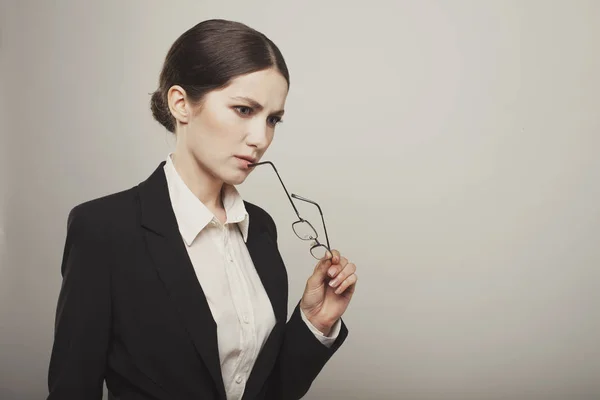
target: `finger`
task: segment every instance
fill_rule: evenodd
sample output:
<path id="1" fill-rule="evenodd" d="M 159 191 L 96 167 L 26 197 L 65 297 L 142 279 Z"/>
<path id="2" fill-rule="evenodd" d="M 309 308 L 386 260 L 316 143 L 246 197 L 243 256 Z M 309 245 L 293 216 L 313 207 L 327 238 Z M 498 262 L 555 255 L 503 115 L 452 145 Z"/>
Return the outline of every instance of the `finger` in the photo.
<path id="1" fill-rule="evenodd" d="M 346 267 L 342 269 L 336 277 L 329 282 L 330 286 L 335 288 L 337 286 L 351 275 L 355 273 L 356 269 L 356 268 L 355 264 L 351 263 L 347 263 Z M 329 269 L 336 268 L 336 266 L 333 266 Z"/>
<path id="2" fill-rule="evenodd" d="M 341 257 L 340 263 L 338 264 L 332 264 L 330 268 L 328 269 L 327 273 L 329 277 L 334 278 L 340 272 L 348 265 L 348 261 L 345 257 Z"/>
<path id="3" fill-rule="evenodd" d="M 345 257 L 341 256 L 339 264 L 342 268 L 342 269 L 346 267 L 349 262 L 349 260 Z"/>
<path id="4" fill-rule="evenodd" d="M 345 268 L 348 263 L 348 259 L 347 258 L 340 255 L 339 251 L 335 250 L 332 251 L 336 252 L 336 256 L 332 260 L 332 264 L 328 271 L 328 276 L 332 278 L 336 276 L 339 272 Z"/>
<path id="5" fill-rule="evenodd" d="M 319 285 L 325 280 L 327 276 L 327 272 L 331 265 L 331 259 L 323 259 L 318 262 L 315 267 L 312 275 L 309 279 L 309 283 L 313 285 Z"/>
<path id="6" fill-rule="evenodd" d="M 339 251 L 334 249 L 327 255 L 332 255 L 332 262 L 333 264 L 337 264 L 340 262 L 340 258 L 341 256 Z"/>
<path id="7" fill-rule="evenodd" d="M 351 294 L 354 292 L 358 278 L 356 274 L 352 274 L 342 282 L 342 284 L 335 290 L 335 294 L 341 294 L 345 292 L 347 293 L 345 294 Z"/>

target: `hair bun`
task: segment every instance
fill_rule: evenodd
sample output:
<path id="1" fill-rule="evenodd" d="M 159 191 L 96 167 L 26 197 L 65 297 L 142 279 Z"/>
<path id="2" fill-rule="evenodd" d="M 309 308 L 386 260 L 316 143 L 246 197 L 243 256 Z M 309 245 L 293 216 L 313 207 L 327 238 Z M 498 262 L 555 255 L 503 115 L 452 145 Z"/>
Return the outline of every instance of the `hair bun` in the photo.
<path id="1" fill-rule="evenodd" d="M 159 89 L 152 94 L 150 107 L 154 118 L 169 131 L 173 133 L 175 132 L 174 118 L 172 116 L 165 102 L 162 94 Z"/>

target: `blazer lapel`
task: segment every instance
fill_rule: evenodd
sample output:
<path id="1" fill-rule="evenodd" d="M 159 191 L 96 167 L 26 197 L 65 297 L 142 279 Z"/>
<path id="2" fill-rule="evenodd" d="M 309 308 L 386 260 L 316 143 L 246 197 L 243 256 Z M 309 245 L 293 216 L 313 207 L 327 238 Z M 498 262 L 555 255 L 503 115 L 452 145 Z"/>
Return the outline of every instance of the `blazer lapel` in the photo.
<path id="1" fill-rule="evenodd" d="M 261 229 L 265 226 L 264 221 L 259 220 L 259 215 L 252 212 L 253 207 L 247 203 L 245 204 L 250 215 L 250 224 L 248 234 L 247 247 L 255 267 L 272 305 L 277 323 L 285 322 L 287 311 L 287 274 L 276 245 L 274 241 L 265 229 Z"/>
<path id="2" fill-rule="evenodd" d="M 147 180 L 139 185 L 141 209 L 141 220 L 149 253 L 154 261 L 154 265 L 166 289 L 177 308 L 192 341 L 214 380 L 221 398 L 226 398 L 218 351 L 217 332 L 216 325 L 205 296 L 188 255 L 183 241 L 180 234 L 169 196 L 167 184 L 163 169 L 164 161 Z"/>

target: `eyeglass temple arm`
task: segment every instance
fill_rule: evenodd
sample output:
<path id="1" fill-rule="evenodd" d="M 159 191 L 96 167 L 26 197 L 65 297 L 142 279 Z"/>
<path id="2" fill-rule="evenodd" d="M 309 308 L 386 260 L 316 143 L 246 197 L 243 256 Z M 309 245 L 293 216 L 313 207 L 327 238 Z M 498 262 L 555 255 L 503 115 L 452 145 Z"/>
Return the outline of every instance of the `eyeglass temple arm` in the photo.
<path id="1" fill-rule="evenodd" d="M 300 217 L 300 215 L 294 203 L 291 198 L 289 193 L 282 180 L 276 168 L 272 162 L 268 161 L 265 161 L 257 163 L 249 164 L 249 167 L 253 167 L 267 164 L 271 166 L 275 172 L 293 208 L 297 216 L 300 220 L 304 220 Z"/>
<path id="2" fill-rule="evenodd" d="M 292 193 L 291 196 L 292 197 L 296 199 L 310 203 L 314 205 L 318 208 L 322 221 L 323 226 L 326 240 L 328 249 L 332 249 L 329 242 L 328 235 L 324 218 L 322 210 L 318 203 L 304 197 Z"/>

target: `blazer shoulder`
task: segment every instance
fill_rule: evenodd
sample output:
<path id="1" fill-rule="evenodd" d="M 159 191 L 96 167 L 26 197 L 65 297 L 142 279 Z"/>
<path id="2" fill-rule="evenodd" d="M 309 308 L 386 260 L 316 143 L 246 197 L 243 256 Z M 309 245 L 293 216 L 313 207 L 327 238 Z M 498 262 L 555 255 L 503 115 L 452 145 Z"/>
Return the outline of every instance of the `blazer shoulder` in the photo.
<path id="1" fill-rule="evenodd" d="M 122 191 L 85 201 L 73 207 L 68 214 L 66 228 L 66 234 L 61 271 L 63 275 L 67 274 L 72 263 L 67 262 L 68 258 L 74 249 L 79 249 L 79 255 L 86 253 L 87 258 L 93 257 L 105 259 L 112 257 L 117 248 L 126 248 L 127 238 L 131 237 L 130 233 L 132 224 L 127 221 L 135 221 L 136 209 L 134 205 L 136 201 L 135 187 Z"/>
<path id="2" fill-rule="evenodd" d="M 84 220 L 89 224 L 101 226 L 113 225 L 126 220 L 135 214 L 137 199 L 137 186 L 124 190 L 112 193 L 85 201 L 74 206 L 70 211 L 68 217 L 68 225 L 76 218 L 80 220 Z"/>

